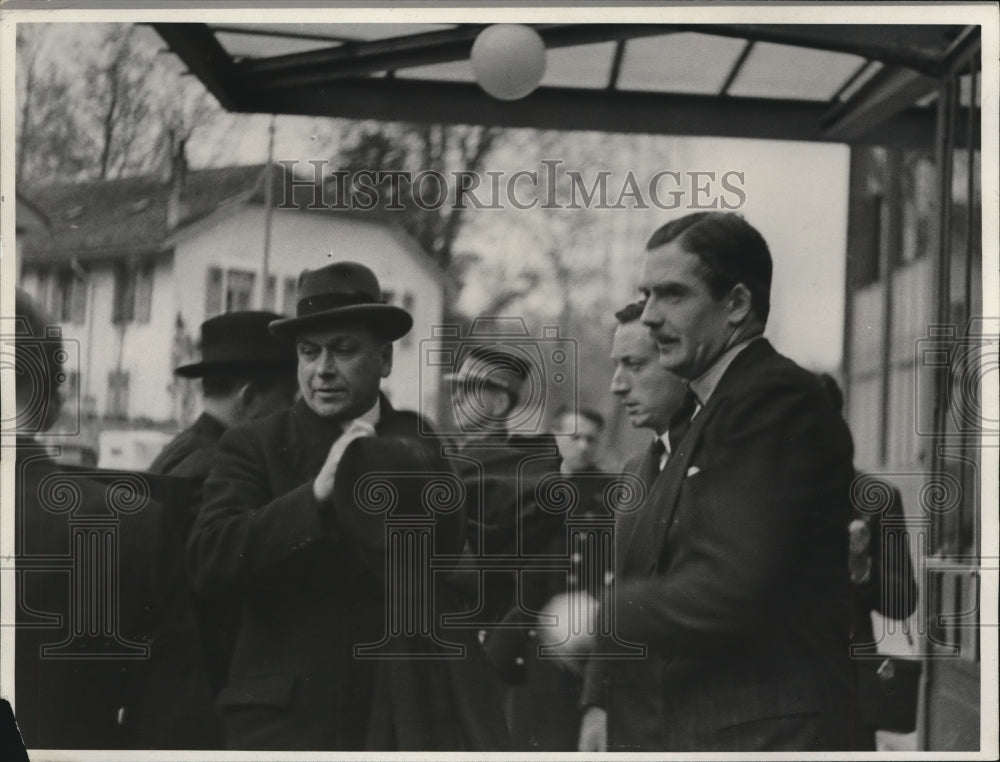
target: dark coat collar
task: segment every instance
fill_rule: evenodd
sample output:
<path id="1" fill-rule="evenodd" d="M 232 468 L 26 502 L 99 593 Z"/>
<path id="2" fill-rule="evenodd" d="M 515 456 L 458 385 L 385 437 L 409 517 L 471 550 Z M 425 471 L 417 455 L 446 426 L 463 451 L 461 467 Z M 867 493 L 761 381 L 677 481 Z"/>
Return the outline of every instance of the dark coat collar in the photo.
<path id="1" fill-rule="evenodd" d="M 191 430 L 215 441 L 221 438 L 226 429 L 225 424 L 207 412 L 202 412 L 191 426 Z"/>
<path id="2" fill-rule="evenodd" d="M 777 355 L 776 351 L 767 339 L 761 338 L 753 341 L 741 352 L 734 358 L 720 380 L 708 403 L 734 391 L 738 391 L 744 388 L 747 370 Z"/>
<path id="3" fill-rule="evenodd" d="M 292 406 L 289 417 L 290 430 L 288 440 L 293 451 L 292 459 L 300 473 L 311 478 L 319 471 L 325 461 L 331 447 L 344 431 L 343 423 L 319 416 L 301 397 Z M 379 392 L 380 419 L 385 418 L 395 412 L 387 397 Z"/>

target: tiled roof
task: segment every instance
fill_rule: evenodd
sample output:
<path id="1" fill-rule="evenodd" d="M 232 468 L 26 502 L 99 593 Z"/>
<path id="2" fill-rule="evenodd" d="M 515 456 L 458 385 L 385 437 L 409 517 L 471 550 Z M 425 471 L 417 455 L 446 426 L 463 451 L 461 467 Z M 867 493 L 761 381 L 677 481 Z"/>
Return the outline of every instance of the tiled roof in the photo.
<path id="1" fill-rule="evenodd" d="M 157 174 L 120 179 L 37 186 L 28 191 L 30 196 L 45 213 L 51 223 L 50 235 L 29 237 L 24 248 L 26 260 L 75 258 L 82 259 L 105 258 L 132 254 L 148 254 L 166 250 L 166 241 L 175 228 L 168 227 L 169 183 Z M 224 202 L 238 199 L 249 200 L 261 185 L 264 165 L 259 164 L 188 171 L 181 200 L 181 213 L 177 221 L 177 228 L 189 224 L 209 214 Z"/>

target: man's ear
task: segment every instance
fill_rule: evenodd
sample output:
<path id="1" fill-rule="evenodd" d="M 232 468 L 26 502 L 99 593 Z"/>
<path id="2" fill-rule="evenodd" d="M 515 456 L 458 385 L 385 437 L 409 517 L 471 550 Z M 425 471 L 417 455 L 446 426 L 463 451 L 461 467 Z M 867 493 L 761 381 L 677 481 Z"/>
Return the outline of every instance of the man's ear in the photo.
<path id="1" fill-rule="evenodd" d="M 730 291 L 728 298 L 729 302 L 728 306 L 729 310 L 727 322 L 732 325 L 741 325 L 747 320 L 752 311 L 752 296 L 748 288 L 744 283 L 740 282 Z"/>
<path id="2" fill-rule="evenodd" d="M 259 391 L 254 383 L 249 381 L 243 383 L 239 388 L 237 392 L 237 398 L 239 411 L 241 419 L 247 417 L 247 413 L 251 411 L 259 396 Z"/>
<path id="3" fill-rule="evenodd" d="M 382 364 L 381 373 L 381 377 L 384 378 L 388 377 L 391 373 L 393 360 L 393 342 L 386 342 L 383 346 L 381 352 L 381 360 Z"/>

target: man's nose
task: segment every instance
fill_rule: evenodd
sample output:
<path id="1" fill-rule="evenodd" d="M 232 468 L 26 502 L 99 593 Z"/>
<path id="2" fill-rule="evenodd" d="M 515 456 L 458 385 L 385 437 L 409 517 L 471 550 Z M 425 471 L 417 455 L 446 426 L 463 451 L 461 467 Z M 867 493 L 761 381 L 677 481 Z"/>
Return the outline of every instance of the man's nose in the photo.
<path id="1" fill-rule="evenodd" d="M 627 392 L 627 385 L 624 380 L 623 375 L 620 369 L 616 369 L 614 372 L 611 380 L 610 389 L 613 394 L 620 395 Z"/>
<path id="2" fill-rule="evenodd" d="M 663 322 L 663 318 L 657 314 L 655 307 L 654 299 L 651 298 L 646 301 L 642 314 L 640 316 L 640 321 L 645 325 L 652 328 L 659 327 Z"/>
<path id="3" fill-rule="evenodd" d="M 325 351 L 320 355 L 319 369 L 319 373 L 324 376 L 329 376 L 336 375 L 336 367 L 333 353 Z"/>

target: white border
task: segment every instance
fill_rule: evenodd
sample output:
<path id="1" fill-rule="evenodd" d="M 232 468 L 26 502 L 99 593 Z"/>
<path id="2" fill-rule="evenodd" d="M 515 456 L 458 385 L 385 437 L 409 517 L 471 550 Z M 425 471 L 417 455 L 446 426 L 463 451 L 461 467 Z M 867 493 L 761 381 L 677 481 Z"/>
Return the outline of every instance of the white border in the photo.
<path id="1" fill-rule="evenodd" d="M 1000 240 L 998 194 L 998 77 L 998 12 L 995 4 L 833 4 L 783 5 L 721 4 L 630 7 L 482 7 L 472 8 L 354 7 L 301 8 L 221 7 L 189 3 L 182 7 L 153 9 L 125 4 L 102 9 L 84 9 L 76 2 L 71 7 L 53 7 L 37 10 L 0 8 L 0 173 L 0 252 L 0 304 L 4 314 L 10 314 L 16 271 L 13 255 L 15 194 L 13 181 L 15 24 L 19 22 L 154 21 L 248 22 L 251 13 L 255 22 L 289 23 L 329 21 L 375 23 L 592 22 L 639 23 L 751 23 L 980 24 L 983 28 L 982 115 L 983 282 L 984 316 L 1000 316 L 1000 282 L 997 247 Z M 981 750 L 978 754 L 930 752 L 880 753 L 879 759 L 994 759 L 998 757 L 997 694 L 998 575 L 985 570 L 982 579 L 982 621 L 994 624 L 981 628 Z M 266 760 L 389 759 L 451 759 L 568 758 L 564 755 L 475 754 L 247 753 L 55 751 L 31 754 L 33 762 L 45 760 Z M 998 459 L 989 457 L 982 462 L 983 558 L 1000 559 L 1000 532 L 997 525 Z M 9 559 L 14 554 L 13 511 L 8 509 L 10 489 L 1 490 L 4 508 L 0 517 L 0 558 Z M 983 404 L 987 419 L 998 420 L 998 373 L 984 375 Z M 747 759 L 746 754 L 632 754 L 613 756 L 631 759 Z M 0 585 L 0 619 L 10 621 L 14 614 L 14 575 L 4 572 Z M 11 684 L 14 672 L 13 650 L 6 629 L 0 636 L 0 683 Z M 756 759 L 866 759 L 873 755 L 836 753 L 819 755 L 779 754 L 756 755 Z M 4 415 L 13 403 L 13 379 L 6 374 L 0 386 Z M 7 458 L 0 466 L 0 478 L 5 486 L 13 478 L 13 465 Z M 571 759 L 601 759 L 612 755 L 572 754 Z"/>

